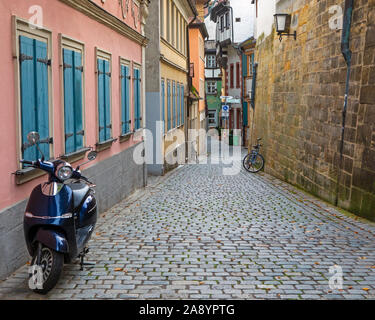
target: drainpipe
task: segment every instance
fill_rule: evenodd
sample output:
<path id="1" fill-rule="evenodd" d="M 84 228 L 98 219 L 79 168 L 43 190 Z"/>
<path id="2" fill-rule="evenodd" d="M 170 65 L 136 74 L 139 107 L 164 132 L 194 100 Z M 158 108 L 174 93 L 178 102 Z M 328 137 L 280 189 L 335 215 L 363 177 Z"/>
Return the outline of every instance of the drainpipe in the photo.
<path id="1" fill-rule="evenodd" d="M 347 107 L 349 88 L 350 77 L 351 59 L 352 53 L 349 47 L 349 43 L 351 27 L 351 21 L 353 9 L 354 0 L 345 0 L 345 5 L 343 21 L 343 27 L 341 43 L 341 51 L 344 57 L 347 67 L 346 83 L 344 100 L 344 104 L 342 112 L 342 125 L 341 132 L 340 149 L 339 147 L 340 154 L 338 175 L 337 179 L 336 192 L 335 204 L 337 207 L 338 203 L 339 191 L 339 186 L 341 178 L 341 174 L 343 163 L 343 154 L 344 140 L 345 124 Z"/>

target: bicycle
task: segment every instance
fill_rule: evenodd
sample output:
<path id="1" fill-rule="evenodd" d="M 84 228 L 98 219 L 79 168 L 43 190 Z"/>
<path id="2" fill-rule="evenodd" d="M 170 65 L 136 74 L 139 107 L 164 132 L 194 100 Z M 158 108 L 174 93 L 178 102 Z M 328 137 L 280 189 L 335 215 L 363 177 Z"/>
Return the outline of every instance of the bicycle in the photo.
<path id="1" fill-rule="evenodd" d="M 263 146 L 258 142 L 263 138 L 258 138 L 257 140 L 257 144 L 253 146 L 253 148 L 250 153 L 249 153 L 244 157 L 243 162 L 243 166 L 245 170 L 252 173 L 256 173 L 262 170 L 264 166 L 265 161 L 263 157 L 259 152 L 261 146 Z"/>

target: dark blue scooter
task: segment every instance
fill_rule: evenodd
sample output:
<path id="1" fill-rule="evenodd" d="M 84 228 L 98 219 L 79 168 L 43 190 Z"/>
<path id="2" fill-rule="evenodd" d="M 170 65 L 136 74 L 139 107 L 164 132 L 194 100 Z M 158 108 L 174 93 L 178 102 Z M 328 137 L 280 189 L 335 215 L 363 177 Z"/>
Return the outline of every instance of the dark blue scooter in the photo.
<path id="1" fill-rule="evenodd" d="M 27 137 L 30 145 L 36 145 L 43 158 L 36 161 L 20 160 L 23 164 L 43 170 L 49 174 L 48 182 L 36 186 L 31 193 L 24 216 L 24 231 L 27 247 L 32 259 L 29 274 L 29 285 L 32 290 L 38 293 L 44 294 L 51 290 L 57 283 L 63 268 L 64 262 L 69 263 L 76 258 L 80 258 L 81 270 L 84 264 L 90 264 L 84 262 L 84 258 L 88 251 L 86 245 L 92 235 L 97 219 L 97 206 L 92 183 L 82 175 L 78 167 L 74 170 L 70 164 L 61 160 L 46 161 L 38 145 L 40 135 L 36 132 L 30 132 Z M 91 151 L 88 155 L 88 160 L 85 164 L 96 158 L 96 151 Z"/>

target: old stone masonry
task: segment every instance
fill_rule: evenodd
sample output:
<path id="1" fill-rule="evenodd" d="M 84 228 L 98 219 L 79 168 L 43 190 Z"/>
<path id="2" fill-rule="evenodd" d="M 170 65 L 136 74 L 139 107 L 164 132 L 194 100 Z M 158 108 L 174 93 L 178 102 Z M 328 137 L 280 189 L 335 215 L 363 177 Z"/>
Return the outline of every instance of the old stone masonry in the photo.
<path id="1" fill-rule="evenodd" d="M 79 264 L 65 265 L 63 275 L 55 288 L 45 296 L 36 295 L 29 290 L 27 283 L 27 264 L 0 284 L 0 299 L 181 299 L 193 298 L 222 299 L 310 299 L 329 299 L 342 298 L 359 299 L 375 297 L 375 225 L 350 216 L 264 173 L 253 175 L 242 170 L 236 175 L 222 175 L 223 164 L 203 164 L 182 166 L 163 177 L 151 179 L 148 187 L 137 192 L 100 216 L 96 233 L 90 241 L 90 252 L 88 260 L 96 262 L 95 267 L 86 267 L 84 271 L 80 271 Z"/>

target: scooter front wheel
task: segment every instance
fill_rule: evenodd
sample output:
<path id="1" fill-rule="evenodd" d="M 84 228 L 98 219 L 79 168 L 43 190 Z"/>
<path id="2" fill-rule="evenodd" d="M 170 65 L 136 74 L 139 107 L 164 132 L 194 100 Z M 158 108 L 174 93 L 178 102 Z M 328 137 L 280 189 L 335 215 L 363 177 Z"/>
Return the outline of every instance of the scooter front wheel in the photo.
<path id="1" fill-rule="evenodd" d="M 63 254 L 49 248 L 41 244 L 38 244 L 38 248 L 35 253 L 32 259 L 31 266 L 29 274 L 29 285 L 32 290 L 37 293 L 41 294 L 45 294 L 49 292 L 57 283 L 59 279 L 62 272 L 64 262 L 64 258 Z M 40 254 L 39 261 L 39 265 L 37 262 L 38 258 L 38 254 Z"/>

